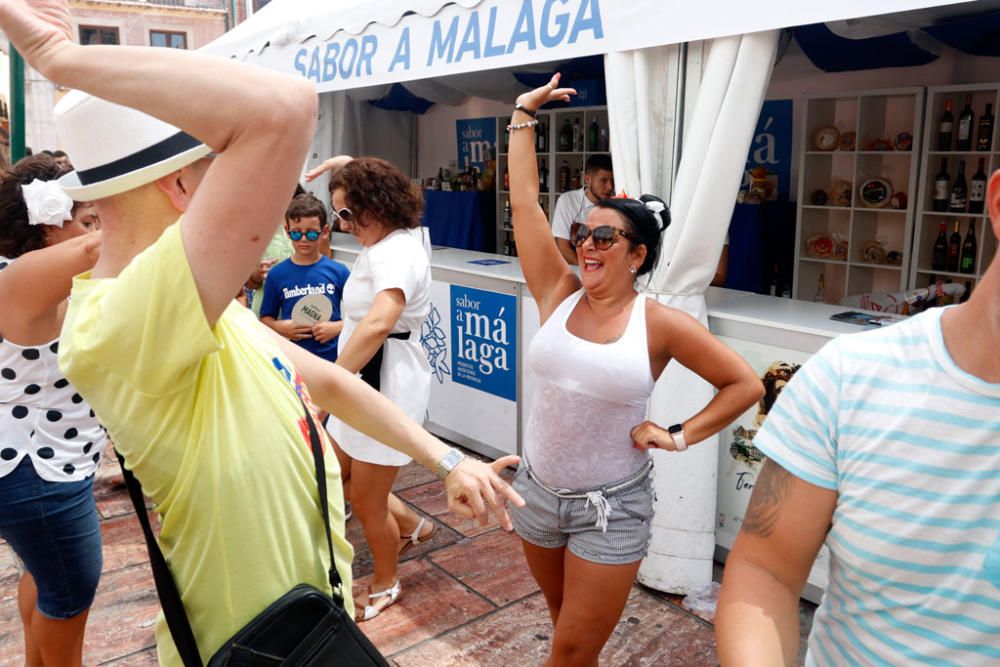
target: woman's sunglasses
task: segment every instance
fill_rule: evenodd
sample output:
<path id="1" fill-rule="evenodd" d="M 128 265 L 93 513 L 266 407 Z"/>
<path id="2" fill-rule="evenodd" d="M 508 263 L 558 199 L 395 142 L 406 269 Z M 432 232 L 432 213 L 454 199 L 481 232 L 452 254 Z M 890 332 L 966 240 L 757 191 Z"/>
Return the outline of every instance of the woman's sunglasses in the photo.
<path id="1" fill-rule="evenodd" d="M 296 242 L 301 241 L 304 236 L 307 241 L 315 241 L 320 238 L 321 232 L 316 230 L 309 230 L 305 232 L 298 230 L 288 230 L 288 235 L 291 240 Z"/>
<path id="2" fill-rule="evenodd" d="M 332 213 L 332 216 L 335 221 L 339 220 L 343 222 L 350 223 L 353 218 L 353 214 L 350 209 L 345 207 L 338 210 L 334 210 Z"/>
<path id="3" fill-rule="evenodd" d="M 616 241 L 616 237 L 619 236 L 633 241 L 633 236 L 628 232 L 619 228 L 609 225 L 603 225 L 592 229 L 585 224 L 580 222 L 571 224 L 570 233 L 570 239 L 574 248 L 579 248 L 587 239 L 592 237 L 592 241 L 595 248 L 602 251 L 610 248 Z"/>

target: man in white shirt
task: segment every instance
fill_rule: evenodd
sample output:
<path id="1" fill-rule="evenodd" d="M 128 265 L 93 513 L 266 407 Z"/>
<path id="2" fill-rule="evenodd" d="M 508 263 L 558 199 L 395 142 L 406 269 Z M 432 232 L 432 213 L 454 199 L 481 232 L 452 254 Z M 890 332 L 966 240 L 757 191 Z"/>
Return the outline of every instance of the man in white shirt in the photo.
<path id="1" fill-rule="evenodd" d="M 551 221 L 553 234 L 560 252 L 568 263 L 572 265 L 578 264 L 576 252 L 570 241 L 570 230 L 573 223 L 585 221 L 590 211 L 598 201 L 612 196 L 614 189 L 614 182 L 611 156 L 604 154 L 597 154 L 589 157 L 585 166 L 584 183 L 581 189 L 564 192 L 557 201 L 554 213 Z"/>

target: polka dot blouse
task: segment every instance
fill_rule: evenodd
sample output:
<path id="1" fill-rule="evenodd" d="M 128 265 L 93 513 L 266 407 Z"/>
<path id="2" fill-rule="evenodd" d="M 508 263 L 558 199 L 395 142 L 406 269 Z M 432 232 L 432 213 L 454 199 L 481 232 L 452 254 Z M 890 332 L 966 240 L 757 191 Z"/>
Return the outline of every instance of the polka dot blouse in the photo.
<path id="1" fill-rule="evenodd" d="M 20 346 L 0 337 L 0 478 L 15 469 L 24 456 L 29 456 L 39 476 L 48 481 L 61 482 L 82 480 L 94 473 L 107 440 L 106 433 L 85 401 L 62 375 L 57 364 L 58 340 L 39 346 Z M 11 260 L 0 257 L 0 271 L 8 265 Z"/>

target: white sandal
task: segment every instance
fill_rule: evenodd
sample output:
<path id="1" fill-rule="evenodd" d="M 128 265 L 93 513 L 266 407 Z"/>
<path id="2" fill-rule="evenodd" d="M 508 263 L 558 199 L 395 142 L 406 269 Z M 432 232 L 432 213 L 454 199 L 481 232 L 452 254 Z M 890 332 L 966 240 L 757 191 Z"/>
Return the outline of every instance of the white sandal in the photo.
<path id="1" fill-rule="evenodd" d="M 388 603 L 380 607 L 368 604 L 365 605 L 362 615 L 355 621 L 361 622 L 373 619 L 390 606 L 398 599 L 401 593 L 401 583 L 398 578 L 395 584 L 388 589 L 375 593 L 368 594 L 368 600 L 376 600 L 384 597 L 388 597 Z"/>
<path id="2" fill-rule="evenodd" d="M 397 554 L 401 555 L 412 547 L 425 543 L 434 537 L 437 529 L 437 525 L 430 521 L 431 531 L 422 537 L 421 533 L 425 525 L 428 525 L 428 520 L 424 517 L 420 517 L 419 521 L 414 530 L 410 535 L 400 535 L 401 539 L 406 541 L 402 543 Z"/>

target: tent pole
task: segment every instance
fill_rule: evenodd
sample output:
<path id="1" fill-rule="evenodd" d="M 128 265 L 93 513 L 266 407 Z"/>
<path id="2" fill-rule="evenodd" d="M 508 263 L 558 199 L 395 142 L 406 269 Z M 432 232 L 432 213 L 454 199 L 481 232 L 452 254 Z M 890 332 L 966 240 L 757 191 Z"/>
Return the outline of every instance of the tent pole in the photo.
<path id="1" fill-rule="evenodd" d="M 25 90 L 24 61 L 17 51 L 11 45 L 9 53 L 10 91 L 10 160 L 12 164 L 25 156 Z"/>

